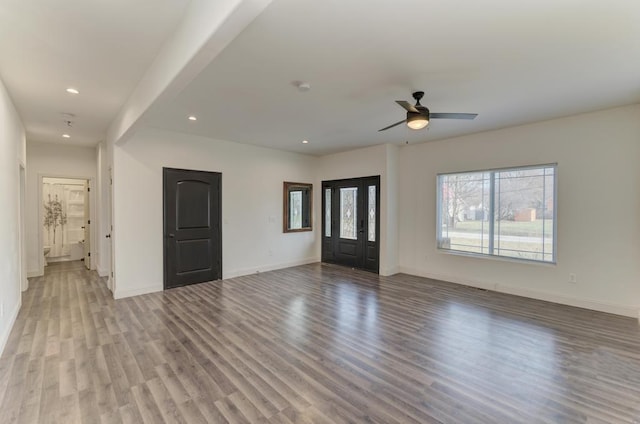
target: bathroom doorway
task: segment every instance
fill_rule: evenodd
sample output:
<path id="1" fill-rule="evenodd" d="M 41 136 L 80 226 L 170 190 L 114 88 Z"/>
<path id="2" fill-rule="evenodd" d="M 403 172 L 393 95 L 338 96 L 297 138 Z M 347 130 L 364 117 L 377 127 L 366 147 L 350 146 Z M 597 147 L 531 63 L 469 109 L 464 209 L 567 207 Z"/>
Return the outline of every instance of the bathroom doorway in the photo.
<path id="1" fill-rule="evenodd" d="M 41 227 L 44 267 L 53 262 L 76 261 L 83 261 L 86 268 L 91 270 L 90 236 L 91 232 L 90 205 L 90 181 L 85 179 L 42 177 L 42 214 Z"/>

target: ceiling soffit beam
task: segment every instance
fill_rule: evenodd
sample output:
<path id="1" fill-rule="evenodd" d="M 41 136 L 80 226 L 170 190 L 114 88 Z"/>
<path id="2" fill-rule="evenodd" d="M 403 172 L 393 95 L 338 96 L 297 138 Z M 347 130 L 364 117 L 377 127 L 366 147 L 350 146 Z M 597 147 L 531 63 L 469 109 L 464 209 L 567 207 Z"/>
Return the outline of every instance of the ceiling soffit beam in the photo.
<path id="1" fill-rule="evenodd" d="M 165 43 L 156 58 L 108 128 L 106 138 L 108 144 L 123 144 L 135 130 L 150 107 L 156 102 L 175 97 L 237 36 L 270 4 L 272 0 L 192 0 L 186 9 L 184 17 L 175 32 Z"/>

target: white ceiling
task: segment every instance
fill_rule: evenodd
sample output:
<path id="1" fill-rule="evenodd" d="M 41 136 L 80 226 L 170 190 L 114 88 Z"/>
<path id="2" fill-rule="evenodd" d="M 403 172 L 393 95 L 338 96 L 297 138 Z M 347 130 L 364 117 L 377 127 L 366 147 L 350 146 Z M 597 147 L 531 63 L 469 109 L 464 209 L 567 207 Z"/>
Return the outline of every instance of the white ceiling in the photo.
<path id="1" fill-rule="evenodd" d="M 146 116 L 146 124 L 177 131 L 294 151 L 322 154 L 379 143 L 421 142 L 640 102 L 640 2 L 627 0 L 458 0 L 444 1 L 422 0 L 276 0 L 175 98 L 155 104 Z M 424 104 L 434 112 L 470 112 L 479 114 L 475 121 L 432 120 L 428 130 L 412 131 L 402 126 L 380 133 L 376 130 L 405 118 L 404 112 L 393 100 L 411 100 L 411 91 L 425 90 Z M 299 93 L 291 82 L 298 80 L 307 81 L 313 86 L 310 92 Z M 199 118 L 195 123 L 185 118 L 192 114 Z"/>
<path id="2" fill-rule="evenodd" d="M 373 144 L 427 141 L 640 102 L 640 2 L 627 0 L 454 0 L 446 1 L 424 0 L 276 0 L 179 94 L 160 97 L 143 118 L 143 124 L 210 137 L 313 154 L 324 154 Z M 1 0 L 0 5 L 0 73 L 24 121 L 28 140 L 93 145 L 104 138 L 105 131 L 182 18 L 189 0 Z M 405 113 L 393 100 L 409 100 L 414 90 L 427 91 L 423 103 L 434 112 L 470 112 L 479 114 L 475 121 L 433 120 L 427 130 L 411 131 L 403 125 L 379 134 L 378 129 L 403 119 Z M 301 80 L 312 84 L 311 92 L 300 93 L 292 83 Z M 73 129 L 65 128 L 63 112 L 75 114 Z M 63 91 L 70 86 L 82 92 L 76 97 Z M 60 139 L 63 131 L 72 134 L 71 140 Z M 197 115 L 197 122 L 187 121 L 187 115 Z"/>
<path id="3" fill-rule="evenodd" d="M 108 126 L 153 60 L 166 39 L 172 34 L 189 0 L 53 0 L 1 0 L 0 7 L 0 75 L 13 99 L 26 127 L 28 141 L 51 142 L 84 145 L 94 145 L 102 139 Z M 67 129 L 62 113 L 71 113 L 75 115 L 73 127 Z M 68 87 L 77 88 L 81 93 L 75 97 L 64 91 Z M 65 131 L 72 136 L 67 140 L 60 137 Z"/>

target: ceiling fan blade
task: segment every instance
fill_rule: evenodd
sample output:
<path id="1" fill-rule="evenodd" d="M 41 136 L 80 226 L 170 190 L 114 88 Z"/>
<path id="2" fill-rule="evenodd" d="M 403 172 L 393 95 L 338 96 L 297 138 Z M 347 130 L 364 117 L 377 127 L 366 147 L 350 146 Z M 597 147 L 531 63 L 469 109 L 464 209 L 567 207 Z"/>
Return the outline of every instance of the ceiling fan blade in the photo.
<path id="1" fill-rule="evenodd" d="M 454 119 L 473 120 L 479 114 L 469 113 L 430 113 L 430 118 L 433 119 Z"/>
<path id="2" fill-rule="evenodd" d="M 391 125 L 386 127 L 379 130 L 377 131 L 384 131 L 399 125 L 406 122 L 406 118 L 405 120 L 400 121 Z"/>
<path id="3" fill-rule="evenodd" d="M 398 104 L 406 110 L 410 112 L 419 113 L 418 109 L 413 105 L 406 101 L 396 101 L 397 105 Z"/>

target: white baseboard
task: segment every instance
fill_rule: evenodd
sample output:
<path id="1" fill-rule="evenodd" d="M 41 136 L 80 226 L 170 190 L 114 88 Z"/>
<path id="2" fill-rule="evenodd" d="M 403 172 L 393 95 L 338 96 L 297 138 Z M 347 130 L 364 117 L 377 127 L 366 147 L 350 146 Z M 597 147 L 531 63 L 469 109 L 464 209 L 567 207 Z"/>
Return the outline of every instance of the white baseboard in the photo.
<path id="1" fill-rule="evenodd" d="M 400 272 L 399 269 L 399 267 L 395 266 L 397 267 L 394 267 L 382 269 L 379 270 L 379 275 L 384 276 L 391 276 L 396 274 Z"/>
<path id="2" fill-rule="evenodd" d="M 460 278 L 453 276 L 436 274 L 427 272 L 413 268 L 400 266 L 400 272 L 412 275 L 465 285 L 478 288 L 540 300 L 603 312 L 635 318 L 640 321 L 640 305 L 631 305 L 615 304 L 582 298 L 575 298 L 555 293 L 539 291 L 500 284 L 494 284 Z"/>
<path id="3" fill-rule="evenodd" d="M 303 265 L 320 262 L 320 257 L 314 257 L 312 258 L 307 258 L 295 261 L 283 263 L 262 266 L 236 270 L 226 271 L 223 270 L 223 279 L 228 279 L 246 275 L 255 274 L 255 273 L 271 271 L 286 268 Z"/>
<path id="4" fill-rule="evenodd" d="M 7 328 L 3 332 L 0 336 L 0 355 L 1 357 L 5 347 L 16 320 L 21 307 L 21 296 L 19 296 L 19 300 L 11 314 L 9 318 L 9 324 Z"/>
<path id="5" fill-rule="evenodd" d="M 162 283 L 161 285 L 154 284 L 156 285 L 149 286 L 128 290 L 118 290 L 118 287 L 113 294 L 115 299 L 119 299 L 141 295 L 146 294 L 162 291 L 163 289 Z"/>
<path id="6" fill-rule="evenodd" d="M 223 279 L 227 279 L 245 275 L 285 268 L 319 262 L 319 258 L 307 258 L 307 259 L 286 263 L 265 266 L 232 271 L 223 272 Z M 163 287 L 162 283 L 129 290 L 123 290 L 116 288 L 114 295 L 114 299 L 120 299 L 135 296 L 162 291 Z"/>
<path id="7" fill-rule="evenodd" d="M 102 277 L 107 277 L 109 274 L 109 270 L 106 270 L 99 266 L 96 266 L 96 270 L 99 276 Z"/>
<path id="8" fill-rule="evenodd" d="M 27 273 L 27 277 L 29 278 L 40 277 L 44 275 L 44 272 L 40 270 L 28 270 Z"/>

